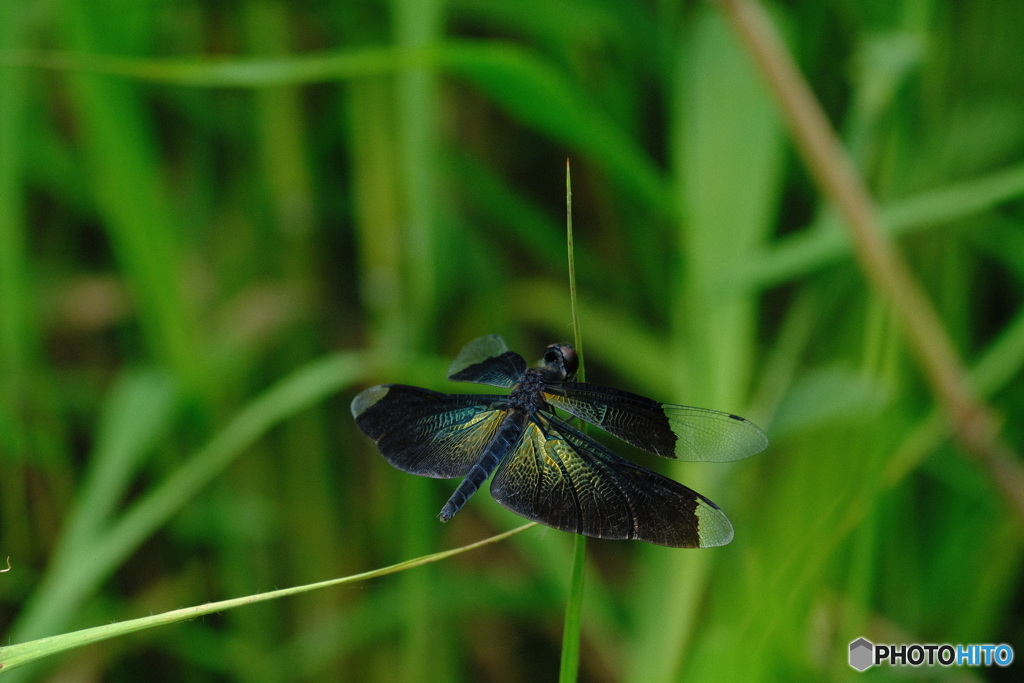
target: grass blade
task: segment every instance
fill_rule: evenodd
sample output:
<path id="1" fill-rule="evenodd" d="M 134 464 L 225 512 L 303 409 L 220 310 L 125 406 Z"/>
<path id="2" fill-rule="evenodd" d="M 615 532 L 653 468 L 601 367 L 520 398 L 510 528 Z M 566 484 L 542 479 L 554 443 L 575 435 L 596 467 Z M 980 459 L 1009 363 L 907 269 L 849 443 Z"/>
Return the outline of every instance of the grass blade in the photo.
<path id="1" fill-rule="evenodd" d="M 268 601 L 312 591 L 369 580 L 396 573 L 433 563 L 498 542 L 535 526 L 535 521 L 474 543 L 354 575 L 237 598 L 219 601 L 145 617 L 34 640 L 0 648 L 0 668 L 7 672 L 35 661 L 86 645 L 156 627 L 193 619 L 205 615 L 221 612 L 243 606 Z"/>
<path id="2" fill-rule="evenodd" d="M 574 543 L 569 589 L 564 621 L 559 678 L 560 683 L 570 683 L 576 681 L 578 675 L 585 573 L 586 537 L 576 533 Z M 579 360 L 577 375 L 578 381 L 585 381 L 581 331 L 576 294 L 576 281 L 572 217 L 572 202 L 570 162 L 566 160 L 566 217 L 570 292 L 575 347 Z"/>
<path id="3" fill-rule="evenodd" d="M 362 354 L 340 354 L 310 364 L 287 377 L 243 409 L 206 447 L 195 454 L 159 486 L 144 497 L 97 538 L 89 554 L 72 566 L 55 566 L 47 574 L 19 616 L 11 633 L 12 640 L 32 638 L 57 630 L 68 621 L 85 598 L 149 537 L 192 499 L 273 425 L 356 381 L 366 371 Z"/>

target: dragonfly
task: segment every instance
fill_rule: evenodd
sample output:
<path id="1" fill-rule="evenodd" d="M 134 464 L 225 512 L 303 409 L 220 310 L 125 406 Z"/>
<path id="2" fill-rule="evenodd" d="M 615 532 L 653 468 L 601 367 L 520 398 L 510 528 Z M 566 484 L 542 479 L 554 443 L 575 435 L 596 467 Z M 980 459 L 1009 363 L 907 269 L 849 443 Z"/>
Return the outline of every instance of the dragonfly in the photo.
<path id="1" fill-rule="evenodd" d="M 722 546 L 733 540 L 733 526 L 719 507 L 708 498 L 667 477 L 625 459 L 569 422 L 576 417 L 635 447 L 666 458 L 706 462 L 725 462 L 743 459 L 767 448 L 767 436 L 752 422 L 732 413 L 663 403 L 619 389 L 574 381 L 579 357 L 569 344 L 548 345 L 538 367 L 532 368 L 496 334 L 470 341 L 452 361 L 447 379 L 507 388 L 508 394 L 448 394 L 398 383 L 373 386 L 356 396 L 350 407 L 358 428 L 374 442 L 385 459 L 399 470 L 419 476 L 462 480 L 438 514 L 442 522 L 450 521 L 493 473 L 489 492 L 500 505 L 521 516 L 559 530 L 602 539 L 634 539 L 668 547 L 695 548 Z"/>

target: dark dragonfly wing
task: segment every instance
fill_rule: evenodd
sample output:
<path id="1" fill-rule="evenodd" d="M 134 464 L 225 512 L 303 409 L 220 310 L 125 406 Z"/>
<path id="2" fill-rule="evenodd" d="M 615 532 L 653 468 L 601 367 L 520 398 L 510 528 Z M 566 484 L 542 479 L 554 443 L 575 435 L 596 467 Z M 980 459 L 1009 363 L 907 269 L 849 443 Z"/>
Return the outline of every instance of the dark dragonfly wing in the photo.
<path id="1" fill-rule="evenodd" d="M 524 358 L 518 354 L 509 350 L 504 340 L 498 335 L 489 335 L 475 339 L 465 345 L 449 367 L 448 380 L 478 383 L 510 388 L 519 380 L 528 367 Z"/>
<path id="2" fill-rule="evenodd" d="M 506 508 L 524 517 L 561 530 L 605 539 L 635 539 L 666 546 L 692 548 L 726 545 L 733 538 L 733 528 L 725 514 L 711 501 L 681 484 L 621 458 L 600 444 L 556 417 L 537 416 L 526 427 L 516 445 L 494 475 L 491 485 L 492 496 Z"/>
<path id="3" fill-rule="evenodd" d="M 488 359 L 500 356 L 510 350 L 501 335 L 492 334 L 479 337 L 465 344 L 458 354 L 453 360 L 448 371 L 448 378 L 472 365 L 478 364 Z"/>
<path id="4" fill-rule="evenodd" d="M 507 411 L 502 408 L 505 397 L 490 395 L 449 395 L 417 387 L 393 384 L 370 387 L 357 396 L 350 405 L 359 430 L 375 441 L 382 455 L 396 468 L 417 475 L 438 478 L 466 477 L 491 440 Z"/>
<path id="5" fill-rule="evenodd" d="M 550 384 L 545 391 L 545 399 L 549 404 L 598 427 L 632 445 L 657 455 L 690 461 L 723 462 L 741 459 L 762 451 L 767 445 L 767 437 L 755 424 L 739 416 L 707 409 L 661 403 L 639 395 L 617 389 L 586 383 Z"/>

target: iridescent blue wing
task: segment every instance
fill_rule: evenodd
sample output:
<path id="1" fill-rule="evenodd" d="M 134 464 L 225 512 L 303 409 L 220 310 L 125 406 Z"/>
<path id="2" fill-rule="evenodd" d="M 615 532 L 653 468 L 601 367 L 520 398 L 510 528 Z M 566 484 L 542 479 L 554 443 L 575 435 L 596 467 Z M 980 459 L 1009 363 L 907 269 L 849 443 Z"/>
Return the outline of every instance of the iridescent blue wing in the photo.
<path id="1" fill-rule="evenodd" d="M 742 459 L 762 451 L 768 445 L 767 437 L 756 425 L 740 416 L 708 409 L 660 403 L 645 397 L 617 389 L 586 383 L 562 383 L 549 385 L 545 392 L 545 399 L 549 404 L 598 427 L 632 445 L 660 456 L 690 461 L 723 462 Z"/>
<path id="2" fill-rule="evenodd" d="M 449 367 L 448 378 L 453 381 L 470 382 L 509 388 L 518 382 L 527 368 L 526 361 L 518 354 L 509 350 L 503 339 L 497 335 L 488 335 L 476 339 L 466 344 Z"/>
<path id="3" fill-rule="evenodd" d="M 484 451 L 507 412 L 502 407 L 505 397 L 489 395 L 449 395 L 421 388 L 403 385 L 378 385 L 365 390 L 353 400 L 351 407 L 357 426 L 366 435 L 374 440 L 385 459 L 396 468 L 417 475 L 438 478 L 454 478 L 466 476 Z"/>
<path id="4" fill-rule="evenodd" d="M 492 496 L 506 508 L 524 517 L 561 530 L 605 539 L 635 539 L 666 546 L 693 548 L 725 545 L 733 538 L 733 528 L 726 516 L 713 502 L 679 483 L 623 459 L 600 444 L 556 417 L 538 417 L 527 425 L 518 443 L 495 473 L 491 486 Z"/>

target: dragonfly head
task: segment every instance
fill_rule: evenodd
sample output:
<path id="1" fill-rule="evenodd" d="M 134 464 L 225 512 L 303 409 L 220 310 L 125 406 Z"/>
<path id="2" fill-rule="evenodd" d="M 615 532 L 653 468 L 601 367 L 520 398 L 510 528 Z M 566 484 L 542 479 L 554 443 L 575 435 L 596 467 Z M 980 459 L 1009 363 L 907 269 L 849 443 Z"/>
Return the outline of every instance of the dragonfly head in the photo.
<path id="1" fill-rule="evenodd" d="M 566 382 L 573 379 L 577 371 L 579 363 L 575 349 L 567 344 L 553 344 L 546 347 L 541 363 L 541 370 L 550 380 Z"/>

